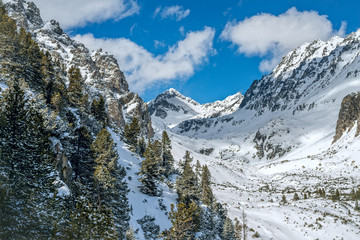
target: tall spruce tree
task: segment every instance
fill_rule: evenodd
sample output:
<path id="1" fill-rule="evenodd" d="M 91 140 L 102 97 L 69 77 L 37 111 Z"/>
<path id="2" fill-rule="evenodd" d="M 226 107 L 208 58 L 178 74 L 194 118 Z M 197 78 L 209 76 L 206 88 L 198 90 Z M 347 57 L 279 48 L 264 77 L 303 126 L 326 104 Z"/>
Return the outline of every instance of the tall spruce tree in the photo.
<path id="1" fill-rule="evenodd" d="M 105 100 L 103 96 L 101 95 L 100 94 L 99 100 L 94 99 L 91 106 L 91 111 L 93 115 L 94 115 L 96 120 L 100 122 L 104 126 L 106 126 L 108 121 L 107 116 L 105 105 Z"/>
<path id="2" fill-rule="evenodd" d="M 83 94 L 83 88 L 82 77 L 80 71 L 80 69 L 73 66 L 69 69 L 68 73 L 69 83 L 68 91 L 69 101 L 72 107 L 80 107 L 86 103 L 87 99 L 86 100 L 86 95 Z"/>
<path id="3" fill-rule="evenodd" d="M 77 180 L 84 185 L 88 186 L 90 189 L 94 188 L 94 170 L 95 164 L 91 149 L 92 139 L 91 134 L 86 127 L 83 126 L 74 130 L 72 142 L 73 150 L 70 159 L 75 175 L 75 180 Z"/>
<path id="4" fill-rule="evenodd" d="M 163 232 L 166 240 L 182 240 L 193 239 L 198 227 L 199 209 L 197 205 L 193 200 L 187 204 L 180 202 L 177 206 L 176 211 L 173 204 L 171 204 L 171 210 L 169 214 L 170 219 L 172 224 L 170 230 Z"/>
<path id="5" fill-rule="evenodd" d="M 124 168 L 118 165 L 118 155 L 113 141 L 109 132 L 105 128 L 98 133 L 98 134 L 91 146 L 95 163 L 95 169 L 94 176 L 96 184 L 96 190 L 97 204 L 99 211 L 111 214 L 113 214 L 113 220 L 120 238 L 123 239 L 128 228 L 129 214 L 129 208 L 127 196 L 128 188 L 124 178 L 126 174 Z M 110 225 L 107 229 L 112 229 Z"/>
<path id="6" fill-rule="evenodd" d="M 205 205 L 210 206 L 212 205 L 214 198 L 213 193 L 211 187 L 211 176 L 207 166 L 205 165 L 204 165 L 202 170 L 201 183 L 201 200 Z"/>
<path id="7" fill-rule="evenodd" d="M 49 137 L 44 128 L 42 116 L 31 107 L 23 92 L 16 81 L 9 91 L 5 96 L 1 113 L 0 144 L 0 189 L 1 194 L 0 201 L 0 239 L 22 239 L 30 237 L 40 239 L 49 235 L 53 220 L 52 216 L 56 215 L 55 210 L 49 207 L 56 187 L 53 183 L 55 180 L 55 176 L 50 174 L 53 168 L 54 159 L 50 153 L 50 145 Z"/>
<path id="8" fill-rule="evenodd" d="M 140 187 L 141 192 L 148 195 L 153 196 L 157 196 L 161 195 L 161 193 L 157 187 L 157 181 L 160 175 L 159 168 L 159 160 L 158 162 L 159 156 L 155 156 L 154 146 L 156 149 L 156 145 L 152 144 L 149 138 L 148 143 L 148 145 L 146 149 L 144 154 L 145 158 L 142 162 L 141 165 L 140 176 L 142 177 L 138 180 L 142 183 Z"/>
<path id="9" fill-rule="evenodd" d="M 136 152 L 138 151 L 138 143 L 140 132 L 140 126 L 137 118 L 135 117 L 131 120 L 133 121 L 129 124 L 126 124 L 124 129 L 124 133 L 123 133 L 125 140 L 126 143 L 130 145 L 130 150 Z"/>
<path id="10" fill-rule="evenodd" d="M 180 177 L 179 176 L 176 183 L 176 187 L 179 198 L 179 201 L 187 204 L 192 200 L 197 202 L 200 198 L 200 190 L 199 188 L 196 174 L 195 174 L 191 165 L 192 159 L 189 152 L 187 150 L 184 157 L 184 162 L 183 171 Z"/>
<path id="11" fill-rule="evenodd" d="M 163 131 L 162 136 L 162 143 L 161 141 L 162 147 L 162 166 L 164 169 L 164 173 L 165 177 L 167 177 L 174 172 L 174 159 L 171 152 L 172 147 L 170 138 L 169 137 L 166 131 Z"/>

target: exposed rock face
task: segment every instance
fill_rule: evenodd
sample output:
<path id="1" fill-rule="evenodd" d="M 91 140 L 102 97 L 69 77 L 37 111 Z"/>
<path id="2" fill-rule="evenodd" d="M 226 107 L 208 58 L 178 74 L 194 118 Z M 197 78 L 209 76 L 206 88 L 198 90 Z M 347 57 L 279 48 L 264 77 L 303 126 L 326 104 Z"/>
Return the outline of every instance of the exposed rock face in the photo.
<path id="1" fill-rule="evenodd" d="M 62 151 L 60 146 L 59 143 L 56 147 L 55 145 L 56 155 L 56 168 L 60 175 L 60 179 L 68 186 L 72 185 L 71 184 L 72 178 L 72 168 L 69 161 L 67 157 Z"/>
<path id="2" fill-rule="evenodd" d="M 228 121 L 227 115 L 237 111 L 244 96 L 240 93 L 232 95 L 221 101 L 216 101 L 211 103 L 201 104 L 188 97 L 186 97 L 174 89 L 169 89 L 159 95 L 149 103 L 149 112 L 154 121 L 167 125 L 171 128 L 181 128 L 180 132 L 189 131 L 194 125 L 197 131 L 202 126 L 206 127 L 213 123 L 217 124 L 219 122 Z M 223 115 L 225 119 L 220 119 Z M 210 118 L 209 122 L 206 121 Z"/>
<path id="3" fill-rule="evenodd" d="M 355 123 L 357 123 L 357 129 L 356 134 L 357 136 L 360 132 L 360 123 L 359 125 L 360 117 L 360 93 L 354 93 L 347 95 L 342 101 L 336 128 L 336 132 L 333 143 L 340 139 L 343 134 L 354 127 Z"/>
<path id="4" fill-rule="evenodd" d="M 299 47 L 286 55 L 272 73 L 259 80 L 255 80 L 245 95 L 240 107 L 251 110 L 262 111 L 266 109 L 273 111 L 282 111 L 287 109 L 291 109 L 294 105 L 298 103 L 299 99 L 309 94 L 315 88 L 323 88 L 329 84 L 329 79 L 334 76 L 334 70 L 338 67 L 341 56 L 347 49 L 339 49 L 343 51 L 332 51 L 346 42 L 341 37 L 335 37 L 326 42 L 320 40 L 316 40 L 311 43 L 307 43 Z"/>
<path id="5" fill-rule="evenodd" d="M 19 25 L 32 33 L 35 39 L 39 44 L 43 51 L 49 51 L 54 61 L 58 61 L 68 69 L 72 66 L 79 67 L 85 84 L 85 90 L 87 93 L 90 101 L 97 98 L 101 95 L 106 99 L 106 106 L 109 116 L 111 125 L 116 128 L 123 129 L 125 123 L 130 122 L 134 117 L 138 118 L 141 125 L 141 132 L 149 137 L 153 137 L 153 131 L 150 117 L 147 111 L 146 103 L 136 94 L 129 91 L 128 84 L 116 60 L 113 56 L 103 52 L 101 49 L 92 53 L 82 44 L 71 39 L 61 28 L 58 22 L 53 20 L 44 24 L 41 18 L 39 9 L 32 3 L 28 3 L 23 0 L 5 0 L 5 6 L 12 18 L 16 19 Z"/>
<path id="6" fill-rule="evenodd" d="M 159 118 L 164 119 L 167 117 L 169 112 L 175 112 L 181 114 L 186 114 L 190 116 L 195 116 L 200 113 L 200 104 L 190 98 L 184 96 L 176 90 L 171 88 L 157 96 L 154 100 L 149 103 L 149 111 L 150 115 L 154 115 Z"/>

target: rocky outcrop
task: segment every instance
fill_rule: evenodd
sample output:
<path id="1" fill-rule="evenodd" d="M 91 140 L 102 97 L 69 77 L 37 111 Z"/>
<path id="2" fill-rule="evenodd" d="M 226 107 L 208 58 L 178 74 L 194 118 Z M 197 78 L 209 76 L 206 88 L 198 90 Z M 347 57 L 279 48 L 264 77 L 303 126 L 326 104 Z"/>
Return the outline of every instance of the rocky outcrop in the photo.
<path id="1" fill-rule="evenodd" d="M 96 99 L 101 95 L 106 99 L 106 107 L 109 117 L 111 126 L 122 130 L 126 122 L 131 122 L 134 117 L 138 118 L 141 125 L 141 132 L 148 137 L 153 137 L 153 130 L 151 124 L 151 119 L 148 113 L 146 104 L 137 94 L 130 92 L 125 77 L 118 64 L 116 59 L 111 55 L 102 51 L 101 49 L 92 53 L 82 44 L 71 39 L 61 28 L 58 22 L 54 20 L 44 23 L 40 16 L 40 10 L 32 3 L 28 3 L 23 0 L 9 0 L 4 4 L 10 16 L 17 20 L 19 26 L 24 27 L 27 31 L 31 32 L 35 39 L 39 44 L 42 50 L 50 53 L 53 60 L 59 62 L 67 69 L 73 66 L 79 67 L 83 78 L 85 90 L 89 97 L 89 101 Z"/>
<path id="2" fill-rule="evenodd" d="M 360 93 L 353 93 L 348 95 L 342 100 L 342 101 L 338 119 L 336 127 L 336 133 L 334 137 L 333 143 L 340 139 L 343 134 L 347 131 L 351 130 L 354 126 L 356 124 L 357 124 L 357 128 L 356 135 L 359 135 L 360 131 L 360 123 L 359 125 L 360 117 Z"/>
<path id="3" fill-rule="evenodd" d="M 60 179 L 68 186 L 72 185 L 71 184 L 72 178 L 72 172 L 73 174 L 72 168 L 67 156 L 66 155 L 62 150 L 62 149 L 59 143 L 55 146 L 56 158 L 56 168 L 60 176 Z"/>

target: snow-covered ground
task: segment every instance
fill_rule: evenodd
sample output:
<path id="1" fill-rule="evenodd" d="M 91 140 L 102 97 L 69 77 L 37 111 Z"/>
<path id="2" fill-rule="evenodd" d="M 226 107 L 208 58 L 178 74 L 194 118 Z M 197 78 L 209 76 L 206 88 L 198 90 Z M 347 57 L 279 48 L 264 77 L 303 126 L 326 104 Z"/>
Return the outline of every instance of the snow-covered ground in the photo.
<path id="1" fill-rule="evenodd" d="M 131 208 L 130 218 L 130 224 L 139 240 L 146 240 L 140 224 L 136 221 L 147 215 L 155 218 L 155 224 L 159 226 L 161 232 L 171 227 L 171 223 L 168 217 L 168 213 L 171 209 L 170 206 L 172 203 L 176 205 L 177 194 L 164 183 L 158 187 L 163 191 L 163 192 L 161 197 L 151 197 L 140 192 L 140 182 L 138 181 L 141 164 L 142 159 L 132 152 L 128 150 L 128 146 L 123 142 L 121 140 L 119 135 L 110 129 L 108 129 L 110 132 L 114 141 L 117 146 L 119 157 L 119 164 L 125 167 L 127 174 L 126 179 L 130 191 L 128 195 L 130 208 Z M 162 209 L 161 205 L 165 205 L 166 209 Z"/>
<path id="2" fill-rule="evenodd" d="M 304 45 L 289 53 L 272 73 L 254 84 L 245 95 L 241 108 L 237 111 L 220 117 L 206 118 L 191 117 L 180 122 L 172 122 L 173 114 L 180 119 L 182 113 L 167 111 L 168 117 L 162 118 L 152 115 L 152 120 L 155 131 L 158 135 L 164 130 L 168 131 L 173 144 L 173 153 L 176 160 L 181 159 L 187 149 L 202 164 L 207 164 L 212 175 L 214 191 L 219 201 L 225 204 L 229 210 L 230 217 L 241 219 L 242 209 L 246 213 L 250 237 L 257 231 L 262 239 L 360 239 L 360 212 L 354 210 L 355 202 L 352 198 L 351 191 L 360 189 L 360 161 L 358 154 L 360 147 L 360 137 L 355 135 L 357 122 L 352 129 L 348 129 L 339 140 L 333 143 L 341 103 L 344 97 L 353 92 L 360 92 L 360 30 L 344 38 L 335 37 L 326 42 L 316 41 Z M 340 191 L 340 201 L 331 201 L 336 190 Z M 324 189 L 326 193 L 325 197 L 316 193 L 320 189 Z M 295 192 L 299 195 L 300 200 L 293 200 Z M 281 202 L 284 194 L 287 203 Z"/>

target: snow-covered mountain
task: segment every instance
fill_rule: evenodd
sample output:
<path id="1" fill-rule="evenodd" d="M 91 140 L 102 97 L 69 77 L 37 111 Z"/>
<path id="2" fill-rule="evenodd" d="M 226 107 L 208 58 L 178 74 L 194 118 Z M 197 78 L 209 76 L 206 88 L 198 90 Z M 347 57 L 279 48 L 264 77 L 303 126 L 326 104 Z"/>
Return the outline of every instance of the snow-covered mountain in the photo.
<path id="1" fill-rule="evenodd" d="M 183 95 L 175 89 L 171 88 L 157 96 L 156 98 L 148 103 L 149 108 L 149 112 L 153 120 L 159 122 L 165 123 L 169 128 L 173 127 L 182 122 L 189 119 L 195 119 L 210 118 L 222 116 L 235 112 L 239 107 L 243 98 L 243 94 L 239 93 L 232 95 L 221 101 L 216 101 L 212 103 L 200 104 L 192 99 Z"/>
<path id="2" fill-rule="evenodd" d="M 82 44 L 70 38 L 61 28 L 59 24 L 55 19 L 45 23 L 40 16 L 40 11 L 33 2 L 28 2 L 24 0 L 3 0 L 5 7 L 12 18 L 16 20 L 19 27 L 22 27 L 31 33 L 43 51 L 49 51 L 53 61 L 57 61 L 64 65 L 67 70 L 72 66 L 76 66 L 80 68 L 83 79 L 85 83 L 86 92 L 88 93 L 90 100 L 94 99 L 102 95 L 106 100 L 106 107 L 111 122 L 114 127 L 123 128 L 125 123 L 131 121 L 132 117 L 137 117 L 141 123 L 143 133 L 151 137 L 153 134 L 150 117 L 149 117 L 146 104 L 137 94 L 130 91 L 129 87 L 124 75 L 121 71 L 116 59 L 111 55 L 100 50 L 92 52 Z"/>
<path id="3" fill-rule="evenodd" d="M 359 235 L 360 212 L 354 210 L 355 202 L 351 196 L 352 191 L 360 188 L 359 160 L 356 153 L 359 148 L 359 128 L 357 124 L 359 117 L 359 109 L 358 93 L 360 89 L 360 29 L 344 38 L 334 37 L 325 42 L 318 40 L 302 45 L 286 55 L 278 66 L 268 75 L 254 82 L 245 94 L 238 110 L 232 113 L 211 117 L 194 115 L 185 120 L 185 115 L 178 121 L 171 122 L 174 112 L 161 107 L 166 113 L 166 118 L 158 118 L 156 114 L 152 114 L 155 131 L 161 131 L 163 126 L 170 126 L 172 139 L 175 144 L 174 153 L 179 159 L 185 150 L 190 150 L 202 164 L 206 163 L 211 171 L 218 199 L 227 205 L 233 218 L 241 216 L 241 210 L 245 209 L 250 227 L 259 232 L 262 239 L 323 239 L 328 237 L 334 239 L 356 239 Z M 342 193 L 341 201 L 331 201 L 336 189 Z M 326 190 L 325 198 L 316 192 L 322 187 Z M 300 200 L 293 200 L 295 192 L 300 196 Z M 287 202 L 281 202 L 284 195 Z"/>

